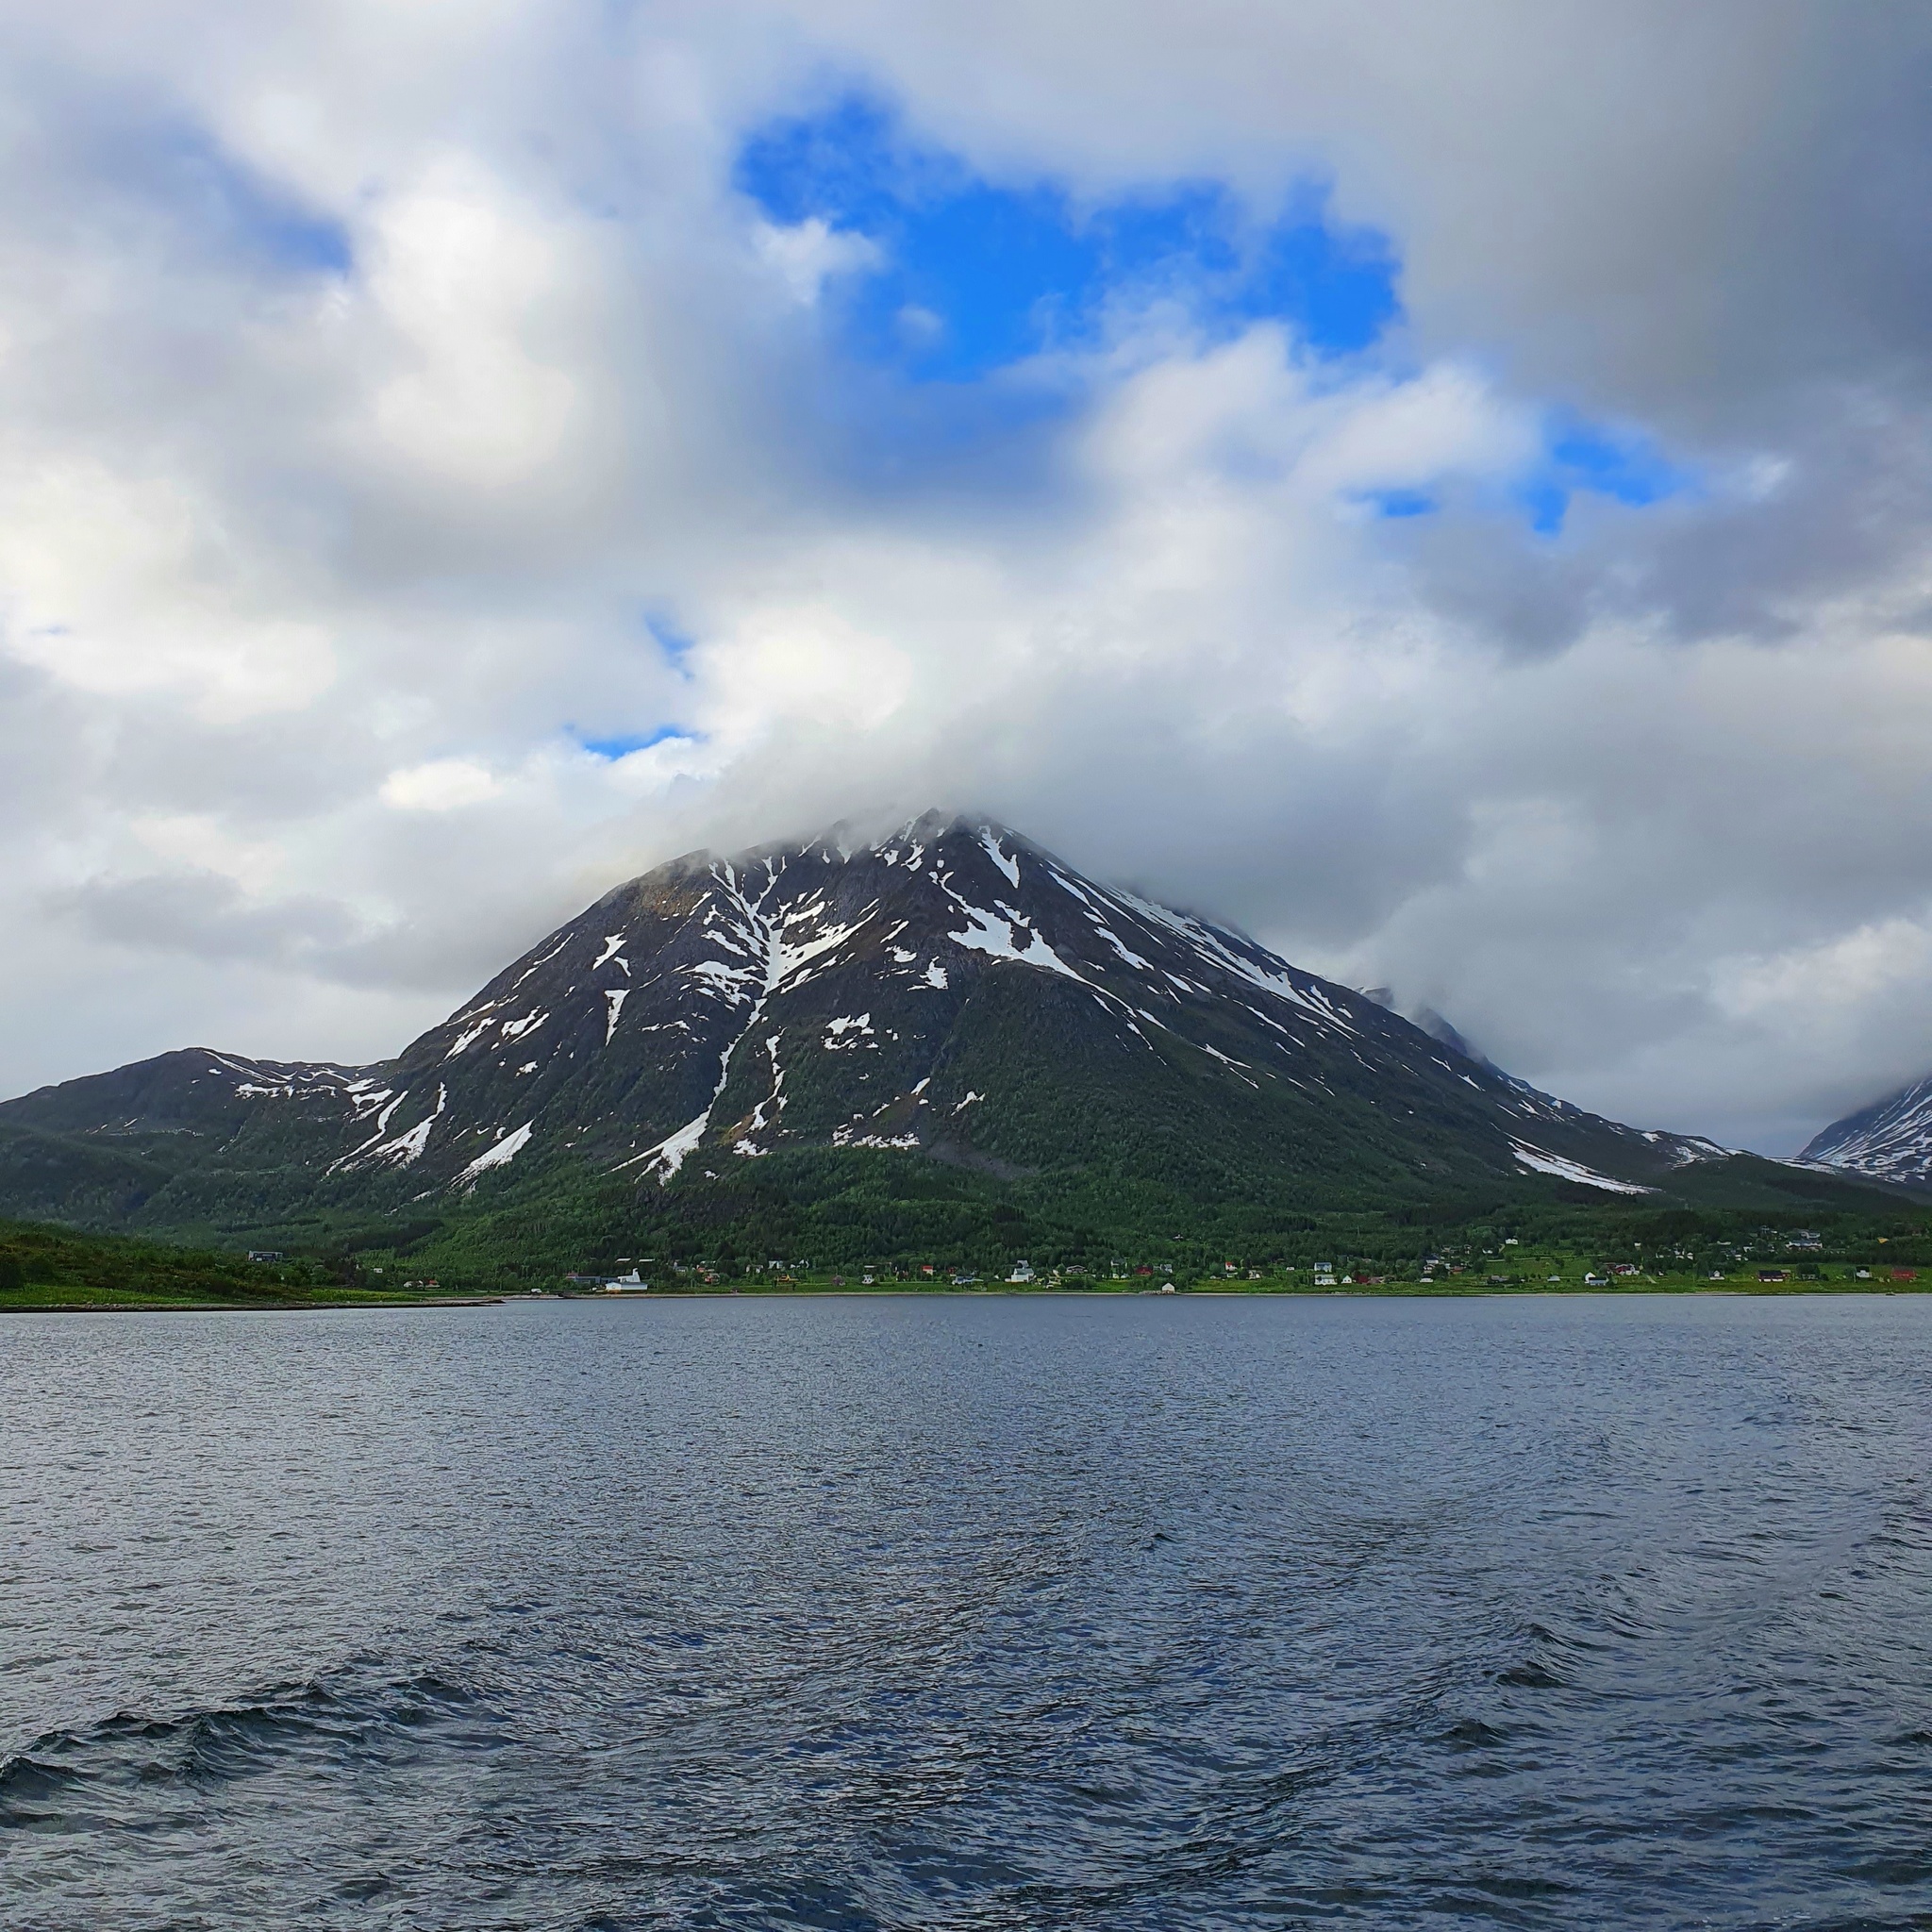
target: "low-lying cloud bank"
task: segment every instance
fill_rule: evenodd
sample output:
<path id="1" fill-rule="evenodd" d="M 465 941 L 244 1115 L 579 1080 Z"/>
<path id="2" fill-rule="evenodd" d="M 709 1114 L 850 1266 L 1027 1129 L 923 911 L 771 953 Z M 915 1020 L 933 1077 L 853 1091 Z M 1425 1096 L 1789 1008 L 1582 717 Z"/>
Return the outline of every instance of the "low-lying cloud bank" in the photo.
<path id="1" fill-rule="evenodd" d="M 671 853 L 950 803 L 992 811 L 1092 869 L 1235 918 L 1300 962 L 1438 1008 L 1507 1068 L 1610 1113 L 1788 1153 L 1826 1118 L 1932 1065 L 1932 500 L 1923 16 L 1771 6 L 1358 8 L 739 0 L 644 10 L 149 3 L 4 12 L 7 192 L 0 211 L 0 818 L 7 927 L 0 1084 L 11 1091 L 188 1041 L 348 1060 L 391 1050 L 559 915 Z"/>

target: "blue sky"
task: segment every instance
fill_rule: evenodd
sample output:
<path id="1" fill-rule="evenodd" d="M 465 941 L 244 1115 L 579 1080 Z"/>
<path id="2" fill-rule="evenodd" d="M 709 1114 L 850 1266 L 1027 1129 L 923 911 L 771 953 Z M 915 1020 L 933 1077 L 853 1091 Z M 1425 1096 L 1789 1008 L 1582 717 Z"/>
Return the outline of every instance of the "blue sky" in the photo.
<path id="1" fill-rule="evenodd" d="M 1695 491 L 1696 480 L 1688 467 L 1673 462 L 1651 437 L 1636 432 L 1617 432 L 1589 423 L 1570 412 L 1556 410 L 1546 420 L 1543 462 L 1522 482 L 1518 497 L 1538 536 L 1554 537 L 1562 531 L 1573 496 L 1581 490 L 1630 508 L 1641 508 Z"/>
<path id="2" fill-rule="evenodd" d="M 116 158 L 153 201 L 185 221 L 203 244 L 233 258 L 282 273 L 345 275 L 353 266 L 352 242 L 342 223 L 304 205 L 301 200 L 232 155 L 204 130 L 177 123 L 130 131 L 118 144 Z"/>
<path id="3" fill-rule="evenodd" d="M 996 180 L 913 132 L 881 101 L 854 92 L 818 111 L 771 120 L 746 138 L 736 158 L 734 183 L 774 224 L 792 226 L 812 219 L 874 244 L 874 259 L 836 277 L 827 303 L 841 351 L 914 385 L 971 389 L 1032 356 L 1095 345 L 1115 311 L 1172 304 L 1208 340 L 1230 337 L 1263 320 L 1286 325 L 1299 352 L 1320 361 L 1387 355 L 1403 318 L 1401 253 L 1387 233 L 1337 220 L 1325 183 L 1306 180 L 1272 208 L 1257 208 L 1213 179 L 1150 180 L 1107 197 L 1084 199 L 1049 175 Z M 1652 505 L 1690 489 L 1690 476 L 1641 433 L 1607 428 L 1553 407 L 1540 460 L 1519 478 L 1508 501 L 1540 539 L 1559 538 L 1575 493 L 1588 491 L 1633 508 Z M 1367 497 L 1377 515 L 1398 521 L 1434 514 L 1441 506 L 1429 491 L 1397 487 Z M 1018 427 L 1036 414 L 988 390 L 982 399 L 987 419 Z M 914 425 L 958 439 L 958 415 L 900 417 L 899 437 Z"/>
<path id="4" fill-rule="evenodd" d="M 1282 320 L 1316 356 L 1346 355 L 1371 346 L 1400 318 L 1397 256 L 1380 232 L 1334 223 L 1324 189 L 1310 184 L 1274 210 L 1255 211 L 1216 181 L 1156 181 L 1104 200 L 1085 202 L 1052 178 L 993 181 L 945 151 L 915 140 L 881 105 L 856 94 L 819 113 L 774 121 L 754 133 L 739 153 L 735 183 L 772 221 L 791 226 L 815 217 L 878 245 L 878 265 L 848 275 L 834 300 L 846 348 L 920 381 L 967 382 L 1041 352 L 1092 344 L 1114 303 L 1172 300 L 1208 332 L 1232 333 L 1260 318 Z"/>
<path id="5" fill-rule="evenodd" d="M 567 735 L 585 750 L 609 762 L 671 740 L 693 740 L 702 736 L 676 723 L 660 723 L 650 728 L 627 732 L 609 728 L 583 728 L 575 724 L 567 727 Z M 688 681 L 691 675 L 688 658 L 695 641 L 673 615 L 662 609 L 647 610 L 639 621 L 642 633 L 675 673 Z"/>
<path id="6" fill-rule="evenodd" d="M 590 738 L 577 732 L 573 734 L 583 749 L 605 760 L 614 760 L 668 741 L 687 739 L 691 735 L 675 725 L 666 724 L 645 733 Z"/>

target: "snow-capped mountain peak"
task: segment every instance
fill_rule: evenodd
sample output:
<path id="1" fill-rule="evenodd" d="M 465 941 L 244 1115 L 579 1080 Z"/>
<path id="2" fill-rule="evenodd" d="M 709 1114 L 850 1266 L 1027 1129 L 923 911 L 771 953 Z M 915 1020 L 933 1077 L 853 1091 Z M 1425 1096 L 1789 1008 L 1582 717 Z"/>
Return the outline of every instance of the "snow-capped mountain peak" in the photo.
<path id="1" fill-rule="evenodd" d="M 1339 1194 L 1559 1181 L 1613 1193 L 1646 1191 L 1681 1164 L 1724 1156 L 1690 1140 L 1622 1128 L 1537 1091 L 1470 1054 L 1447 1026 L 1426 1032 L 1368 996 L 1305 972 L 1233 928 L 1096 881 L 994 820 L 926 813 L 873 841 L 838 827 L 814 839 L 730 856 L 692 852 L 617 888 L 535 946 L 392 1060 L 366 1069 L 275 1066 L 216 1055 L 168 1058 L 8 1104 L 0 1119 L 140 1120 L 158 1132 L 237 1123 L 225 1155 L 254 1135 L 341 1189 L 384 1198 L 470 1196 L 540 1174 L 579 1170 L 654 1189 L 791 1150 L 889 1150 L 1016 1173 L 1156 1157 L 1173 1173 L 1276 1172 Z"/>
<path id="2" fill-rule="evenodd" d="M 1898 1185 L 1923 1186 L 1932 1182 L 1932 1074 L 1828 1125 L 1813 1138 L 1798 1157 L 1802 1164 L 1845 1171 Z"/>

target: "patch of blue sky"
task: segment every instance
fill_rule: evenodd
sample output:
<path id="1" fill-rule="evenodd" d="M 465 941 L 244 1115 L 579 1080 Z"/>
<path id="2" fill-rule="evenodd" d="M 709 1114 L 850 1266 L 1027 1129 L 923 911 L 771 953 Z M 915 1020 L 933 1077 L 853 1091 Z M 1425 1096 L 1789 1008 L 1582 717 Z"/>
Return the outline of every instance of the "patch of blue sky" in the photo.
<path id="1" fill-rule="evenodd" d="M 1369 348 L 1401 317 L 1396 288 L 1400 263 L 1387 236 L 1367 227 L 1337 228 L 1327 218 L 1326 193 L 1306 189 L 1285 215 L 1265 232 L 1247 278 L 1238 285 L 1234 311 L 1248 317 L 1276 316 L 1292 322 L 1303 341 L 1318 352 L 1333 356 Z"/>
<path id="2" fill-rule="evenodd" d="M 308 206 L 229 154 L 200 129 L 174 125 L 145 129 L 134 142 L 135 152 L 121 158 L 123 166 L 134 170 L 147 192 L 159 195 L 200 239 L 232 257 L 284 273 L 344 275 L 354 264 L 350 233 L 341 223 Z"/>
<path id="3" fill-rule="evenodd" d="M 680 673 L 686 673 L 687 659 L 696 641 L 671 616 L 661 610 L 650 610 L 643 615 L 642 626 L 668 664 Z"/>
<path id="4" fill-rule="evenodd" d="M 844 346 L 875 379 L 837 385 L 816 406 L 850 430 L 854 469 L 904 482 L 942 452 L 952 474 L 976 445 L 1024 454 L 1027 431 L 1051 423 L 1078 391 L 983 380 L 1043 353 L 1099 343 L 1116 312 L 1167 302 L 1211 341 L 1270 319 L 1287 325 L 1304 354 L 1327 362 L 1377 351 L 1401 317 L 1399 251 L 1381 230 L 1341 224 L 1323 183 L 1306 182 L 1271 211 L 1257 211 L 1223 182 L 1203 179 L 1151 181 L 1095 202 L 1050 175 L 991 179 L 958 155 L 915 138 L 885 105 L 858 92 L 819 112 L 774 121 L 751 133 L 736 157 L 734 183 L 773 223 L 790 226 L 813 219 L 873 242 L 873 258 L 836 277 L 825 297 Z M 1595 425 L 1571 411 L 1549 412 L 1540 457 L 1510 487 L 1507 502 L 1542 538 L 1559 536 L 1579 491 L 1640 508 L 1696 491 L 1696 479 L 1642 435 Z M 1360 492 L 1356 500 L 1380 520 L 1424 519 L 1442 507 L 1433 489 L 1396 485 Z"/>
<path id="5" fill-rule="evenodd" d="M 1363 491 L 1358 500 L 1368 507 L 1375 516 L 1387 520 L 1402 520 L 1428 515 L 1437 511 L 1441 506 L 1437 497 L 1426 490 L 1408 488 L 1390 488 Z"/>
<path id="6" fill-rule="evenodd" d="M 1371 346 L 1400 315 L 1397 257 L 1386 235 L 1340 225 L 1331 219 L 1325 191 L 1307 186 L 1270 219 L 1258 220 L 1224 184 L 1201 180 L 1149 183 L 1103 202 L 1084 202 L 1054 178 L 995 182 L 956 156 L 915 142 L 878 103 L 855 95 L 822 113 L 774 122 L 753 133 L 739 152 L 734 181 L 772 222 L 791 226 L 813 218 L 874 243 L 874 262 L 844 275 L 833 296 L 849 348 L 921 381 L 969 382 L 1046 350 L 1084 347 L 1101 339 L 1109 312 L 1120 305 L 1171 300 L 1208 333 L 1230 334 L 1257 320 L 1281 320 L 1317 356 L 1349 355 Z"/>
<path id="7" fill-rule="evenodd" d="M 698 735 L 681 726 L 667 724 L 648 733 L 591 738 L 573 727 L 570 734 L 581 748 L 598 758 L 612 762 L 640 751 L 669 741 L 695 741 Z"/>
<path id="8" fill-rule="evenodd" d="M 596 736 L 574 724 L 564 726 L 565 735 L 581 749 L 605 761 L 613 762 L 654 746 L 673 742 L 688 743 L 701 741 L 704 734 L 677 723 L 665 723 L 641 732 L 605 731 Z M 696 641 L 683 629 L 666 605 L 651 601 L 637 610 L 635 619 L 643 638 L 670 668 L 681 676 L 689 676 L 687 660 Z"/>
<path id="9" fill-rule="evenodd" d="M 1582 486 L 1630 507 L 1643 507 L 1684 492 L 1691 484 L 1690 475 L 1669 460 L 1651 439 L 1635 435 L 1615 436 L 1581 422 L 1573 421 L 1559 426 L 1549 442 L 1551 463 Z"/>
<path id="10" fill-rule="evenodd" d="M 1517 485 L 1516 497 L 1536 534 L 1553 538 L 1563 530 L 1574 495 L 1581 491 L 1599 495 L 1629 508 L 1646 508 L 1673 498 L 1696 494 L 1699 485 L 1693 472 L 1667 458 L 1652 438 L 1631 432 L 1612 432 L 1566 413 L 1553 417 L 1546 430 L 1542 461 Z"/>

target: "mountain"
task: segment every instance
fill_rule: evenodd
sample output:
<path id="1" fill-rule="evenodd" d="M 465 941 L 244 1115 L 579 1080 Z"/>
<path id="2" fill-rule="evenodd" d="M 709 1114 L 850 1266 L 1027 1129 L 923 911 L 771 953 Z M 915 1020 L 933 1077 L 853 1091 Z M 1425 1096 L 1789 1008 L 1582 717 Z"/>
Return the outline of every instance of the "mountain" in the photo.
<path id="1" fill-rule="evenodd" d="M 367 1067 L 267 1062 L 193 1048 L 0 1104 L 0 1211 L 156 1230 L 223 1232 L 361 1218 L 375 1228 L 483 1212 L 564 1215 L 593 1196 L 637 1218 L 677 1212 L 784 1225 L 787 1205 L 856 1187 L 901 1204 L 939 1192 L 1001 1214 L 1088 1229 L 1268 1226 L 1300 1212 L 1479 1199 L 1813 1199 L 1832 1183 L 1691 1137 L 1624 1127 L 1537 1091 L 1361 994 L 1296 968 L 1238 932 L 1092 880 L 994 823 L 928 814 L 877 842 L 830 835 L 724 858 L 694 852 L 619 887 L 537 945 L 392 1060 Z M 848 1219 L 878 1233 L 941 1224 L 858 1203 Z"/>
<path id="2" fill-rule="evenodd" d="M 1798 1157 L 1802 1163 L 1901 1186 L 1923 1187 L 1932 1184 L 1932 1074 L 1828 1125 L 1813 1138 Z"/>
<path id="3" fill-rule="evenodd" d="M 1422 1031 L 1463 1058 L 1493 1069 L 1493 1063 L 1476 1048 L 1473 1046 L 1446 1017 L 1432 1008 L 1424 1005 L 1414 1008 L 1404 1015 Z M 1391 1011 L 1402 1011 L 1393 991 L 1386 987 L 1363 988 L 1363 996 Z"/>

